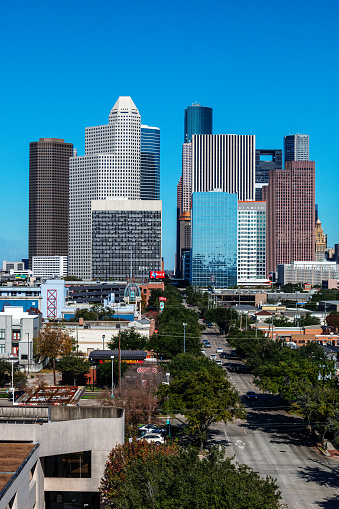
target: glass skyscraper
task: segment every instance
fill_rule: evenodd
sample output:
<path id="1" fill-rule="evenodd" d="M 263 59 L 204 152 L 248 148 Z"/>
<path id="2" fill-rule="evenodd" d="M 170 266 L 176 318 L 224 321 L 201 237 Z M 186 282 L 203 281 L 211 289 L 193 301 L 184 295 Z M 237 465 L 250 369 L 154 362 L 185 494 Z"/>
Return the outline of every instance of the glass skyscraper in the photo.
<path id="1" fill-rule="evenodd" d="M 141 142 L 140 175 L 140 196 L 142 200 L 160 200 L 160 129 L 156 127 L 152 127 L 144 125 L 141 125 Z"/>
<path id="2" fill-rule="evenodd" d="M 191 250 L 191 284 L 197 286 L 223 288 L 231 287 L 237 284 L 237 217 L 238 195 L 219 191 L 192 193 L 192 228 L 191 239 L 192 243 Z"/>
<path id="3" fill-rule="evenodd" d="M 194 105 L 189 106 L 185 109 L 184 126 L 184 143 L 191 143 L 193 134 L 212 134 L 212 108 L 200 106 L 198 103 Z"/>

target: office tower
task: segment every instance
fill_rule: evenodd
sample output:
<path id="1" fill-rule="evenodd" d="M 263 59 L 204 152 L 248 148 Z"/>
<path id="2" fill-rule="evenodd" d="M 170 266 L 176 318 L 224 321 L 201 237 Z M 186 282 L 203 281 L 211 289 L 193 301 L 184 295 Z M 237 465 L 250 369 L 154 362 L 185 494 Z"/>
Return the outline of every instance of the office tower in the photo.
<path id="1" fill-rule="evenodd" d="M 297 135 L 289 135 L 284 137 L 284 143 L 285 161 L 309 161 L 309 136 L 307 135 L 295 134 Z"/>
<path id="2" fill-rule="evenodd" d="M 274 170 L 269 172 L 269 185 L 263 188 L 263 198 L 267 203 L 267 238 L 266 243 L 267 273 L 275 271 L 278 264 L 286 264 L 296 261 L 313 261 L 315 257 L 315 231 L 314 227 L 315 207 L 315 163 L 308 161 L 287 161 L 285 165 L 285 170 Z"/>
<path id="3" fill-rule="evenodd" d="M 63 139 L 49 138 L 40 138 L 38 142 L 30 142 L 29 169 L 29 262 L 31 267 L 33 256 L 68 256 L 69 211 L 69 160 L 73 153 L 73 143 L 65 143 Z"/>
<path id="4" fill-rule="evenodd" d="M 216 191 L 207 192 L 192 192 L 192 200 L 191 265 L 191 285 L 196 286 L 225 288 L 237 285 L 237 211 L 238 199 L 237 194 Z"/>
<path id="5" fill-rule="evenodd" d="M 144 125 L 141 125 L 141 157 L 140 180 L 140 196 L 142 200 L 160 200 L 160 129 L 156 127 L 152 127 Z"/>
<path id="6" fill-rule="evenodd" d="M 177 226 L 176 231 L 176 242 L 175 265 L 175 277 L 181 277 L 181 272 L 180 268 L 181 264 L 181 259 L 180 236 L 180 226 L 179 219 L 181 214 L 182 208 L 182 176 L 181 176 L 177 185 L 177 198 L 176 221 Z"/>
<path id="7" fill-rule="evenodd" d="M 199 104 L 193 104 L 185 109 L 184 124 L 184 143 L 190 143 L 194 134 L 212 134 L 212 108 L 204 107 Z"/>
<path id="8" fill-rule="evenodd" d="M 325 254 L 327 247 L 327 236 L 328 235 L 324 234 L 319 217 L 316 221 L 315 232 L 315 261 L 321 261 L 325 260 Z"/>
<path id="9" fill-rule="evenodd" d="M 238 268 L 237 272 L 238 276 L 238 284 L 244 283 L 255 282 L 259 283 L 266 279 L 266 203 L 262 201 L 252 201 L 246 202 L 238 201 Z"/>
<path id="10" fill-rule="evenodd" d="M 239 201 L 250 201 L 254 200 L 255 169 L 255 135 L 193 135 L 192 140 L 192 192 L 207 192 L 216 189 L 229 193 L 237 193 Z"/>
<path id="11" fill-rule="evenodd" d="M 139 112 L 135 105 L 130 97 L 119 97 L 109 115 L 109 124 L 85 128 L 85 156 L 70 158 L 70 225 L 69 248 L 69 274 L 91 280 L 92 254 L 91 200 L 104 200 L 110 197 L 125 198 L 131 200 L 140 200 L 141 196 L 140 165 L 141 143 L 141 121 Z"/>
<path id="12" fill-rule="evenodd" d="M 158 200 L 138 200 L 116 199 L 107 199 L 105 200 L 93 200 L 91 204 L 92 216 L 92 270 L 93 278 L 103 278 L 107 280 L 112 277 L 116 279 L 125 280 L 130 277 L 147 276 L 151 270 L 161 271 L 161 222 L 162 202 Z"/>
<path id="13" fill-rule="evenodd" d="M 190 213 L 191 205 L 191 147 L 191 143 L 184 143 L 182 146 L 182 204 L 181 213 L 186 212 Z"/>
<path id="14" fill-rule="evenodd" d="M 264 185 L 268 185 L 269 177 L 269 170 L 278 169 L 282 169 L 282 150 L 256 149 L 255 154 L 255 201 L 262 201 L 262 188 Z"/>

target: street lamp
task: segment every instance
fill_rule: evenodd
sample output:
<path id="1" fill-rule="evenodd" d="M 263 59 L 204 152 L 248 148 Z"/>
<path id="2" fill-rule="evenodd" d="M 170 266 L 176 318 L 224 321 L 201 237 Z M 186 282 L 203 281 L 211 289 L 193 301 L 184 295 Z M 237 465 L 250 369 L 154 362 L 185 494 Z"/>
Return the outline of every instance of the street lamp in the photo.
<path id="1" fill-rule="evenodd" d="M 111 397 L 113 400 L 114 396 L 113 390 L 114 386 L 114 380 L 113 382 L 114 378 L 113 380 L 114 367 L 113 366 L 114 356 L 111 356 L 112 368 L 112 382 Z"/>
<path id="2" fill-rule="evenodd" d="M 187 324 L 188 323 L 183 323 L 184 329 L 184 354 L 185 352 L 185 328 Z"/>
<path id="3" fill-rule="evenodd" d="M 29 371 L 30 355 L 30 349 L 29 336 L 29 332 L 27 332 L 26 335 L 28 335 L 28 342 L 27 340 L 28 348 L 28 358 L 27 369 L 28 379 L 29 377 Z"/>
<path id="4" fill-rule="evenodd" d="M 105 335 L 102 335 L 103 345 L 103 351 L 105 348 L 104 344 L 105 336 Z"/>
<path id="5" fill-rule="evenodd" d="M 12 365 L 12 388 L 11 386 L 12 394 L 12 400 L 14 406 L 14 374 L 14 363 L 17 363 L 18 361 L 18 359 L 16 358 L 10 358 L 9 361 Z"/>

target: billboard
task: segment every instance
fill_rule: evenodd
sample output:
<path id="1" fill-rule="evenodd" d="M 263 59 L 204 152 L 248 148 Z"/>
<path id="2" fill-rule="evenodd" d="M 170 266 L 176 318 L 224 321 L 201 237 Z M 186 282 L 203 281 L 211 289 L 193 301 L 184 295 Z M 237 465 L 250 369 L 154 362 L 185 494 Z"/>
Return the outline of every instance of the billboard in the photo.
<path id="1" fill-rule="evenodd" d="M 150 274 L 150 279 L 164 279 L 165 277 L 165 272 L 163 271 L 151 271 Z"/>

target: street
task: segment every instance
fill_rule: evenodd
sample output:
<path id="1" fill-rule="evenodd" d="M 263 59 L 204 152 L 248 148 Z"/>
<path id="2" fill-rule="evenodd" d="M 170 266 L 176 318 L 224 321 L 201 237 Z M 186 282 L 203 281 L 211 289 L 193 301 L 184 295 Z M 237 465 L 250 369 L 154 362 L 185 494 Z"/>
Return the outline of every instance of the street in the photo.
<path id="1" fill-rule="evenodd" d="M 269 394 L 263 394 L 253 383 L 253 376 L 249 373 L 240 371 L 229 373 L 229 379 L 238 391 L 247 410 L 247 420 L 237 420 L 233 423 L 227 425 L 220 423 L 214 426 L 210 435 L 210 440 L 216 443 L 225 445 L 229 457 L 235 456 L 234 461 L 248 465 L 256 472 L 263 476 L 269 475 L 276 479 L 284 501 L 289 509 L 302 509 L 315 508 L 338 509 L 339 505 L 339 460 L 328 458 L 322 455 L 314 445 L 308 435 L 300 418 L 285 413 L 284 409 L 279 407 L 280 400 L 276 397 Z M 217 347 L 222 347 L 224 351 L 229 353 L 231 349 L 222 337 L 211 329 L 207 329 L 203 334 L 203 339 L 209 339 L 212 348 L 205 350 L 207 356 L 215 352 Z M 247 400 L 245 393 L 250 390 L 255 391 L 258 396 L 257 400 L 251 401 Z M 240 359 L 223 359 L 223 363 L 237 363 L 242 365 Z"/>

